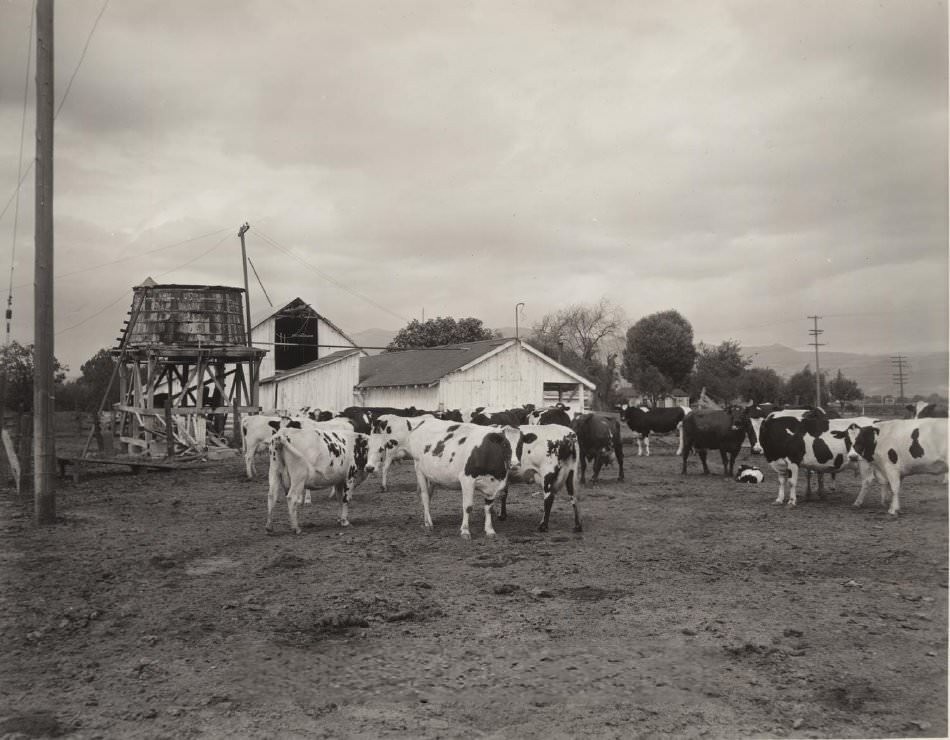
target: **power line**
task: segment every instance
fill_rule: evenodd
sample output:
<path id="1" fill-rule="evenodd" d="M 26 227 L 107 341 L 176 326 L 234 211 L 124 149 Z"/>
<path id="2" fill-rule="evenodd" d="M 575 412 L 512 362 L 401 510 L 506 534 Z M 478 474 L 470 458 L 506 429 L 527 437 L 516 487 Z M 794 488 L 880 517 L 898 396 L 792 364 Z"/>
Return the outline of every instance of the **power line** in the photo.
<path id="1" fill-rule="evenodd" d="M 262 232 L 257 227 L 252 230 L 267 242 L 313 271 L 325 280 L 356 297 L 397 318 L 407 323 L 408 319 L 394 312 L 330 276 L 309 262 L 301 258 Z"/>

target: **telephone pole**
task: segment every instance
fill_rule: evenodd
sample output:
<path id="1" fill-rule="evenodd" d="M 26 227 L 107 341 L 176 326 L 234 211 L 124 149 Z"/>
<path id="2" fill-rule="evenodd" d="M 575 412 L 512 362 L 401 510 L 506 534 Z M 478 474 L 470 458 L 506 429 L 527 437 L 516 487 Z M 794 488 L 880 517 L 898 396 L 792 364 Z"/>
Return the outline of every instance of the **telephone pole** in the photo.
<path id="1" fill-rule="evenodd" d="M 898 383 L 900 390 L 899 401 L 904 401 L 904 386 L 906 374 L 906 360 L 908 359 L 900 354 L 895 355 L 890 358 L 895 371 L 892 377 L 893 381 Z"/>
<path id="2" fill-rule="evenodd" d="M 815 362 L 816 366 L 815 370 L 816 384 L 816 406 L 821 406 L 821 380 L 819 360 L 819 352 L 818 348 L 826 345 L 823 343 L 818 343 L 818 337 L 825 331 L 818 328 L 818 320 L 823 317 L 818 316 L 808 316 L 807 318 L 812 319 L 814 323 L 814 328 L 809 330 L 809 334 L 815 339 L 810 343 L 815 349 Z"/>
<path id="3" fill-rule="evenodd" d="M 37 525 L 55 524 L 54 468 L 55 464 L 55 442 L 53 424 L 54 387 L 53 258 L 54 254 L 53 203 L 54 62 L 54 0 L 38 0 L 36 7 L 37 44 L 36 91 L 35 250 L 34 299 L 34 384 L 33 405 L 34 427 L 34 514 Z"/>
<path id="4" fill-rule="evenodd" d="M 239 229 L 238 235 L 241 242 L 243 275 L 245 292 L 246 341 L 247 346 L 251 347 L 251 321 L 250 310 L 249 289 L 246 252 L 245 243 L 245 234 L 249 229 L 249 225 L 246 221 Z"/>

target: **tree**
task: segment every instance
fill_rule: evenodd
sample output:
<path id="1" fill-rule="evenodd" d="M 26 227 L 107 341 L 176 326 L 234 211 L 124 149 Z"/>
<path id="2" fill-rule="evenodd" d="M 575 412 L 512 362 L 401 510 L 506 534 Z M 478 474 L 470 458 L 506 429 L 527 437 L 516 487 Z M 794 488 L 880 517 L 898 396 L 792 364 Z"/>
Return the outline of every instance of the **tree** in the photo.
<path id="1" fill-rule="evenodd" d="M 782 379 L 772 368 L 756 368 L 752 367 L 745 370 L 738 383 L 738 392 L 745 400 L 757 404 L 769 402 L 776 402 L 783 397 L 783 388 L 784 384 Z"/>
<path id="2" fill-rule="evenodd" d="M 479 319 L 469 317 L 457 320 L 451 317 L 439 317 L 423 322 L 414 319 L 399 331 L 387 347 L 387 351 L 440 346 L 444 345 L 493 339 L 499 337 L 498 333 L 483 326 L 483 322 Z"/>
<path id="3" fill-rule="evenodd" d="M 33 344 L 25 346 L 13 341 L 0 351 L 0 367 L 6 374 L 6 395 L 5 402 L 7 408 L 24 412 L 30 412 L 33 408 L 33 383 L 34 365 L 33 358 L 34 348 Z M 60 384 L 64 381 L 66 368 L 53 358 L 54 383 Z"/>
<path id="4" fill-rule="evenodd" d="M 828 383 L 827 390 L 830 399 L 839 402 L 842 406 L 849 401 L 859 400 L 864 398 L 864 393 L 858 385 L 856 381 L 845 377 L 839 368 L 835 378 Z"/>
<path id="5" fill-rule="evenodd" d="M 691 395 L 698 395 L 704 386 L 709 395 L 726 403 L 733 401 L 740 395 L 740 382 L 751 360 L 743 358 L 740 344 L 734 340 L 725 340 L 716 347 L 700 343 L 697 350 L 696 368 L 690 380 Z"/>
<path id="6" fill-rule="evenodd" d="M 693 344 L 693 332 L 690 323 L 676 310 L 666 310 L 642 318 L 627 331 L 625 348 L 623 354 L 623 375 L 640 390 L 655 397 L 679 385 L 684 385 L 693 367 L 696 357 L 696 350 Z M 644 384 L 650 385 L 650 391 Z"/>
<path id="7" fill-rule="evenodd" d="M 786 381 L 783 400 L 787 403 L 797 405 L 815 405 L 816 394 L 815 379 L 815 373 L 810 369 L 810 365 L 806 365 L 803 370 L 794 374 Z M 826 379 L 822 373 L 822 389 L 827 388 Z"/>
<path id="8" fill-rule="evenodd" d="M 564 347 L 573 352 L 587 363 L 602 355 L 603 345 L 605 341 L 619 336 L 625 320 L 622 309 L 603 297 L 597 304 L 576 304 L 544 316 L 541 321 L 533 327 L 534 336 L 543 344 L 550 346 L 562 343 Z"/>

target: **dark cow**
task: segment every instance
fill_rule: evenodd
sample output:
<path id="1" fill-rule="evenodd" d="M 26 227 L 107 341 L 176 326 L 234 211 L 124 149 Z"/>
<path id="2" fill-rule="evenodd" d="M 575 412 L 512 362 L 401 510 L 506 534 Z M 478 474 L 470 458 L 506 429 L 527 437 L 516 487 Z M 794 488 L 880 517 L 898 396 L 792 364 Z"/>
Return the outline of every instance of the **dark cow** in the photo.
<path id="1" fill-rule="evenodd" d="M 618 480 L 624 480 L 623 453 L 619 419 L 604 414 L 587 413 L 577 416 L 571 426 L 577 434 L 580 451 L 580 482 L 585 484 L 587 461 L 593 461 L 593 471 L 591 483 L 597 483 L 601 466 L 609 465 L 616 459 L 619 469 Z"/>
<path id="2" fill-rule="evenodd" d="M 923 401 L 919 401 L 914 404 L 905 407 L 911 414 L 913 418 L 948 418 L 948 408 L 946 403 L 935 403 Z"/>
<path id="3" fill-rule="evenodd" d="M 430 412 L 435 418 L 446 421 L 463 422 L 464 420 L 461 411 L 458 409 L 449 409 L 442 411 Z"/>
<path id="4" fill-rule="evenodd" d="M 688 457 L 695 447 L 702 464 L 704 474 L 709 474 L 706 456 L 709 449 L 715 449 L 720 451 L 725 476 L 732 477 L 735 461 L 743 442 L 751 433 L 751 425 L 746 408 L 734 406 L 723 410 L 697 410 L 688 415 L 683 424 L 682 474 L 686 474 Z"/>
<path id="5" fill-rule="evenodd" d="M 644 444 L 646 449 L 646 455 L 650 456 L 649 436 L 651 432 L 656 433 L 668 433 L 679 430 L 679 445 L 676 452 L 677 456 L 682 453 L 682 422 L 691 411 L 688 407 L 653 408 L 630 406 L 620 407 L 622 417 L 626 422 L 629 428 L 635 433 L 638 449 L 638 455 L 642 455 Z"/>
<path id="6" fill-rule="evenodd" d="M 512 426 L 517 427 L 522 425 L 528 423 L 528 416 L 530 412 L 526 407 L 520 407 L 500 411 L 490 412 L 487 410 L 477 410 L 472 414 L 471 423 L 483 426 Z"/>
<path id="7" fill-rule="evenodd" d="M 558 404 L 552 407 L 534 410 L 528 416 L 527 424 L 538 425 L 548 425 L 557 424 L 567 427 L 571 426 L 571 418 L 566 407 L 562 404 Z"/>

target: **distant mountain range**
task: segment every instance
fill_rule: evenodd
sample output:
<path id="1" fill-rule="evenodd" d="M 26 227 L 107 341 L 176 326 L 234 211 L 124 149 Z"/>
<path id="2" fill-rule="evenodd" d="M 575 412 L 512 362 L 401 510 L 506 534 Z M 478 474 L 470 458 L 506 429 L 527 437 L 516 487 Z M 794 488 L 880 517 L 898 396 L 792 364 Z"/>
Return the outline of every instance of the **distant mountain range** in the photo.
<path id="1" fill-rule="evenodd" d="M 889 355 L 882 355 L 824 351 L 819 354 L 820 369 L 831 379 L 839 369 L 845 376 L 856 381 L 866 395 L 899 395 L 899 386 L 893 379 L 896 374 L 896 368 Z M 948 353 L 908 353 L 904 355 L 904 396 L 937 394 L 948 396 L 948 375 L 950 368 Z M 815 366 L 814 352 L 797 350 L 780 344 L 765 346 L 755 346 L 743 347 L 743 355 L 752 359 L 753 367 L 771 368 L 784 378 L 801 370 L 808 364 L 814 372 Z"/>
<path id="2" fill-rule="evenodd" d="M 896 371 L 890 355 L 882 355 L 824 351 L 819 354 L 820 367 L 830 379 L 840 369 L 845 376 L 856 381 L 866 395 L 898 395 L 899 389 L 893 378 Z M 905 374 L 904 394 L 909 397 L 934 393 L 947 397 L 950 371 L 950 356 L 946 353 L 906 353 L 904 376 Z M 752 359 L 753 367 L 771 368 L 785 379 L 808 365 L 814 370 L 814 352 L 798 350 L 779 344 L 743 347 L 743 355 Z M 352 334 L 352 339 L 358 344 L 370 347 L 385 347 L 395 335 L 396 331 L 374 328 Z M 498 327 L 502 336 L 511 337 L 515 336 L 515 327 Z M 372 355 L 382 350 L 366 349 Z"/>

